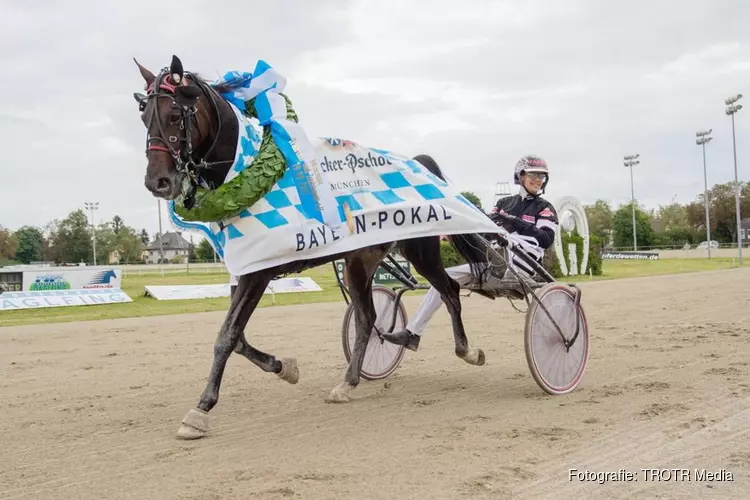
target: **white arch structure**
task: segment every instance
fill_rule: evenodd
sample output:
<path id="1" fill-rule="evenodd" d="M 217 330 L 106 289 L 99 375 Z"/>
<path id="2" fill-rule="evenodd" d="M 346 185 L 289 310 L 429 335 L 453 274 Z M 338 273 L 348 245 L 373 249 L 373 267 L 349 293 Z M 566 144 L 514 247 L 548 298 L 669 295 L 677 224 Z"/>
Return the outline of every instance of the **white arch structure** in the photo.
<path id="1" fill-rule="evenodd" d="M 572 274 L 581 274 L 587 268 L 589 256 L 590 240 L 588 223 L 585 211 L 582 205 L 576 198 L 569 196 L 565 196 L 560 199 L 554 204 L 557 214 L 559 223 L 557 228 L 554 246 L 560 264 L 560 268 L 564 276 L 568 276 Z M 575 258 L 570 259 L 577 269 L 569 269 L 568 262 L 566 262 L 563 251 L 562 234 L 565 229 L 571 230 L 574 228 L 563 228 L 563 222 L 569 214 L 572 219 L 575 227 L 583 239 L 584 244 L 583 253 L 583 262 L 577 263 Z M 575 252 L 575 248 L 571 248 L 571 252 Z"/>

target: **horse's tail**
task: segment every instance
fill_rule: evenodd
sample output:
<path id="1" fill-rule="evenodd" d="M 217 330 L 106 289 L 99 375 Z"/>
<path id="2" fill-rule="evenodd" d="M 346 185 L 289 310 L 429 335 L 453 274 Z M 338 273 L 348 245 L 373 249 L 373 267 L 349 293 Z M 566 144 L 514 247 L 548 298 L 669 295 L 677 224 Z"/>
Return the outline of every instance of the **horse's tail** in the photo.
<path id="1" fill-rule="evenodd" d="M 482 264 L 488 262 L 486 241 L 477 234 L 471 233 L 466 234 L 448 235 L 447 238 L 452 245 L 469 264 Z M 437 162 L 429 155 L 420 154 L 413 158 L 417 161 L 433 174 L 445 181 L 446 180 Z M 471 265 L 472 270 L 475 275 L 482 272 Z"/>

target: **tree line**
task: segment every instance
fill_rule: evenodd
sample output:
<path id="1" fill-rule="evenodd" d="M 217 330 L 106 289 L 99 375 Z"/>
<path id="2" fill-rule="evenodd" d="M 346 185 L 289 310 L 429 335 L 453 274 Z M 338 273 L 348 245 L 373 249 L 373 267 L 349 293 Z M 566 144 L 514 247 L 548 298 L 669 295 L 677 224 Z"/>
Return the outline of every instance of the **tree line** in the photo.
<path id="1" fill-rule="evenodd" d="M 76 264 L 81 263 L 92 264 L 94 246 L 90 221 L 83 210 L 79 209 L 70 213 L 66 218 L 53 220 L 42 227 L 24 226 L 13 232 L 0 225 L 0 266 L 22 263 L 27 264 L 34 262 L 53 262 L 57 264 Z M 127 225 L 119 215 L 115 215 L 111 220 L 102 222 L 96 226 L 96 264 L 109 264 L 111 259 L 123 263 L 136 263 L 143 262 L 142 251 L 160 237 L 159 232 L 155 233 L 152 240 L 146 229 L 138 230 Z M 208 241 L 204 240 L 199 245 L 190 245 L 189 260 L 213 261 L 214 253 Z"/>
<path id="2" fill-rule="evenodd" d="M 14 232 L 0 226 L 0 265 L 46 261 L 61 264 L 93 263 L 93 242 L 90 222 L 84 210 L 80 209 L 72 212 L 62 220 L 56 219 L 42 227 L 24 226 Z M 636 203 L 636 237 L 639 248 L 678 247 L 688 244 L 694 245 L 706 240 L 704 197 L 703 192 L 688 204 L 671 203 L 654 209 L 646 209 Z M 121 264 L 143 262 L 142 251 L 160 236 L 157 232 L 151 240 L 146 229 L 138 230 L 125 224 L 118 214 L 110 220 L 101 223 L 95 228 L 97 263 L 106 265 L 115 251 Z M 625 249 L 632 248 L 632 203 L 622 204 L 615 210 L 607 200 L 598 199 L 595 203 L 585 206 L 590 233 L 605 246 Z M 733 182 L 714 185 L 708 192 L 711 239 L 726 244 L 736 243 L 737 235 Z M 204 238 L 198 245 L 190 245 L 189 261 L 214 261 L 214 250 Z M 750 184 L 741 181 L 741 213 L 750 217 Z M 462 192 L 465 197 L 483 211 L 480 199 L 473 192 Z"/>
<path id="3" fill-rule="evenodd" d="M 691 203 L 683 204 L 674 202 L 654 209 L 648 209 L 636 203 L 636 239 L 639 248 L 681 247 L 686 244 L 695 245 L 706 240 L 706 226 L 704 194 L 700 193 Z M 633 203 L 622 204 L 615 210 L 607 201 L 599 199 L 594 204 L 585 206 L 590 233 L 599 237 L 611 247 L 624 249 L 633 247 Z M 723 244 L 732 244 L 737 242 L 737 226 L 735 205 L 734 182 L 713 185 L 708 191 L 709 222 L 711 239 Z M 750 184 L 743 181 L 739 183 L 741 188 L 740 209 L 745 218 L 750 218 Z"/>
<path id="4" fill-rule="evenodd" d="M 699 193 L 691 203 L 683 204 L 674 202 L 654 208 L 648 209 L 636 203 L 636 237 L 638 248 L 681 247 L 686 244 L 695 245 L 706 240 L 706 227 L 704 193 Z M 600 199 L 589 205 L 583 205 L 588 221 L 590 235 L 600 240 L 603 246 L 625 249 L 633 247 L 633 203 L 620 204 L 615 210 L 607 200 Z M 723 244 L 732 244 L 737 242 L 737 231 L 734 186 L 733 181 L 722 184 L 716 184 L 708 190 L 708 199 L 711 239 Z M 741 217 L 750 218 L 750 184 L 740 181 L 741 195 L 740 203 Z M 483 211 L 481 201 L 473 192 L 463 192 L 465 197 Z"/>

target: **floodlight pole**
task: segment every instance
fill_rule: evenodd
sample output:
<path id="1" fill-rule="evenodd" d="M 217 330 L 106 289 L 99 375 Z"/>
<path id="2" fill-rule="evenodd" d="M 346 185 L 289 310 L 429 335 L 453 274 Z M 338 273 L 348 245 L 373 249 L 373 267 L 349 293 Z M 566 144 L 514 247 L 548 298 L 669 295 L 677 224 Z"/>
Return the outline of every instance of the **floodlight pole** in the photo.
<path id="1" fill-rule="evenodd" d="M 708 251 L 708 259 L 711 259 L 711 241 L 710 230 L 709 207 L 709 201 L 707 185 L 707 179 L 706 156 L 705 145 L 713 139 L 710 135 L 712 131 L 712 128 L 707 131 L 696 132 L 696 144 L 702 146 L 703 154 L 704 184 L 704 198 L 705 212 L 706 228 Z"/>
<path id="2" fill-rule="evenodd" d="M 731 117 L 732 125 L 733 150 L 734 162 L 735 188 L 736 210 L 736 224 L 738 251 L 738 259 L 741 267 L 743 264 L 742 245 L 741 226 L 741 213 L 740 206 L 741 188 L 738 179 L 737 163 L 734 114 L 742 108 L 742 105 L 734 104 L 742 98 L 742 93 L 726 99 L 725 103 L 727 106 L 725 113 Z"/>
<path id="3" fill-rule="evenodd" d="M 87 210 L 91 212 L 92 239 L 93 245 L 93 265 L 96 266 L 97 264 L 96 249 L 96 236 L 94 216 L 94 211 L 99 209 L 99 202 L 84 202 L 84 205 Z"/>
<path id="4" fill-rule="evenodd" d="M 161 204 L 161 200 L 157 199 L 158 211 L 158 220 L 159 236 L 160 258 L 160 262 L 159 260 L 160 265 L 163 264 L 164 257 L 163 240 L 162 225 Z"/>
<path id="5" fill-rule="evenodd" d="M 639 157 L 639 153 L 635 155 L 629 155 L 624 157 L 624 165 L 630 168 L 631 184 L 631 195 L 632 213 L 633 235 L 633 239 L 634 251 L 637 251 L 636 221 L 635 206 L 634 190 L 633 171 L 633 166 L 641 163 L 636 159 Z"/>

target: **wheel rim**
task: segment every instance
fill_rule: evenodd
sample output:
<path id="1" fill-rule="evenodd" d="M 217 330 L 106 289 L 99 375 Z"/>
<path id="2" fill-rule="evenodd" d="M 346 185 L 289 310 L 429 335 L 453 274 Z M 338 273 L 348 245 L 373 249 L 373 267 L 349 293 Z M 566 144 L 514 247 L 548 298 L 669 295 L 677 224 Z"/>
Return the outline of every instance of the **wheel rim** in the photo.
<path id="1" fill-rule="evenodd" d="M 375 327 L 371 332 L 360 372 L 365 378 L 381 378 L 392 372 L 399 363 L 404 351 L 404 347 L 380 340 L 376 328 L 384 332 L 389 329 L 395 303 L 393 295 L 387 291 L 373 287 L 373 302 L 376 313 Z M 347 326 L 347 348 L 351 356 L 356 337 L 355 313 L 351 313 Z M 393 331 L 398 331 L 406 328 L 404 315 L 399 307 Z"/>
<path id="2" fill-rule="evenodd" d="M 583 309 L 577 308 L 581 328 L 574 344 L 567 350 L 559 333 L 543 309 L 536 304 L 529 329 L 528 340 L 530 345 L 531 369 L 540 385 L 550 392 L 559 394 L 569 392 L 577 386 L 583 375 L 587 363 L 589 346 L 588 326 Z M 576 308 L 573 295 L 567 288 L 557 285 L 540 294 L 540 299 L 567 338 L 571 338 L 575 331 L 576 323 Z"/>

